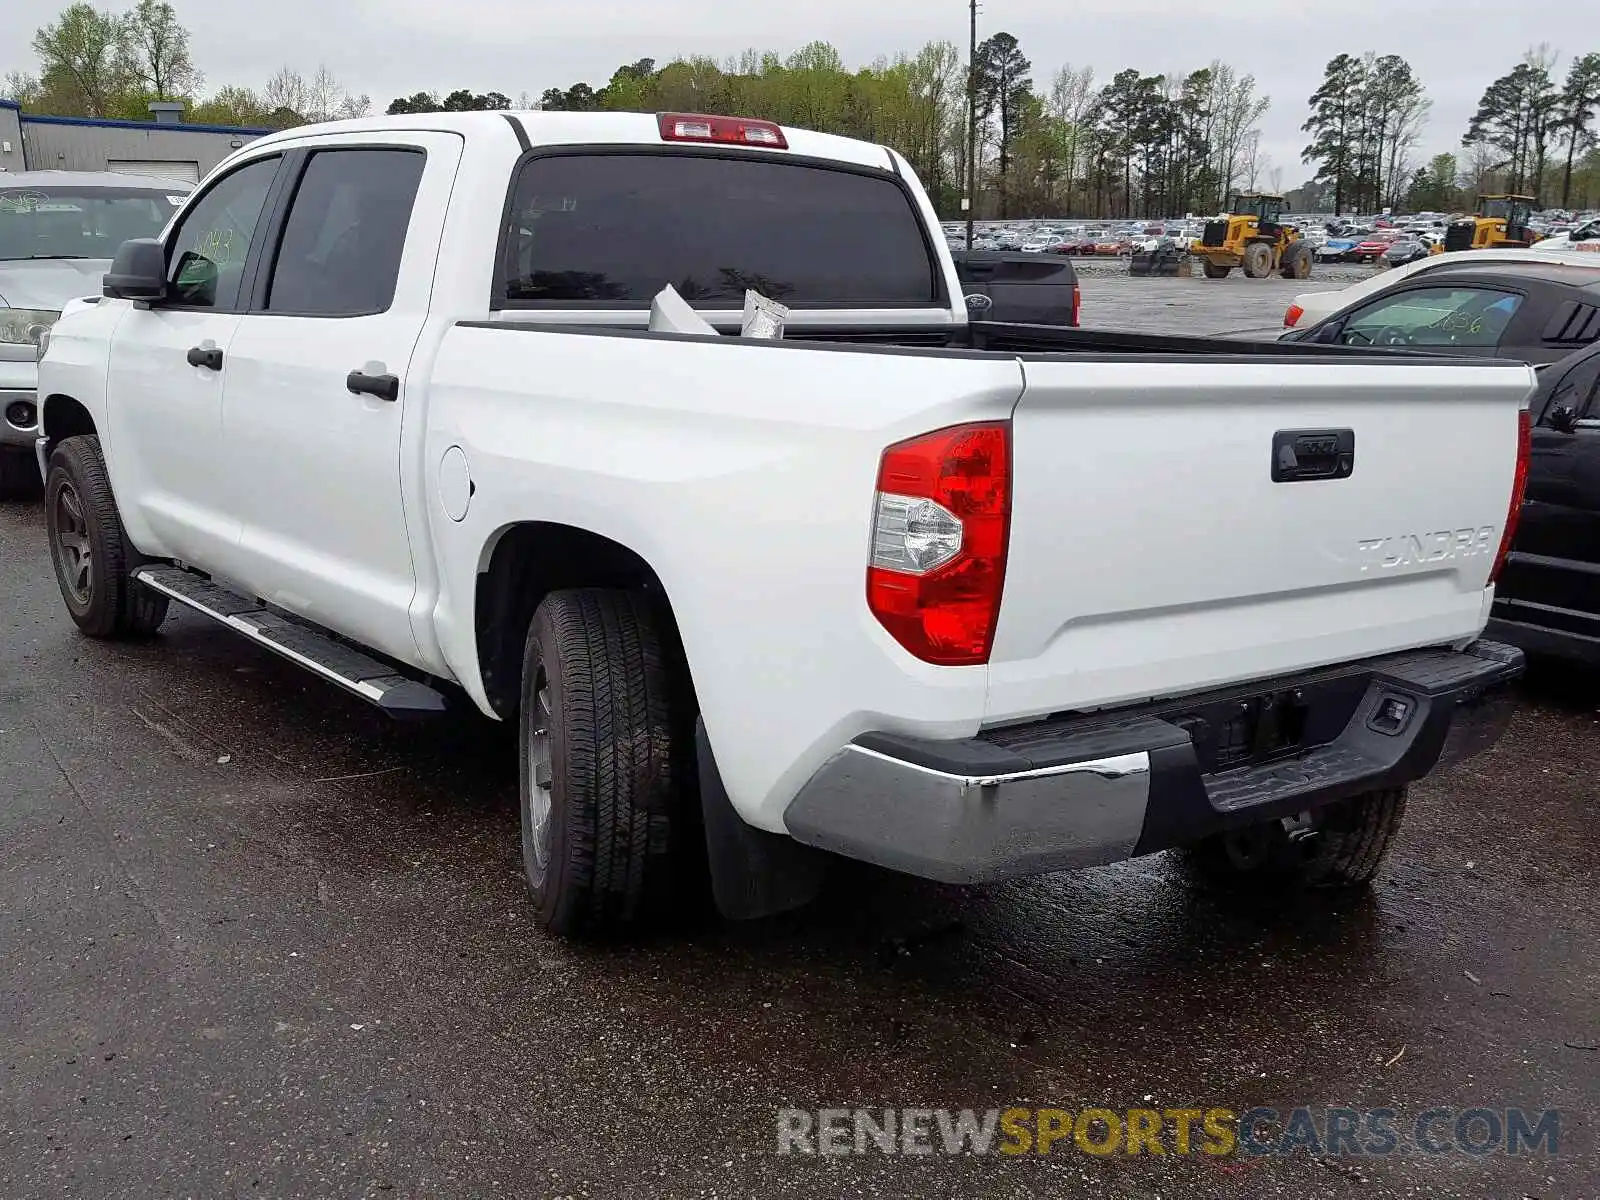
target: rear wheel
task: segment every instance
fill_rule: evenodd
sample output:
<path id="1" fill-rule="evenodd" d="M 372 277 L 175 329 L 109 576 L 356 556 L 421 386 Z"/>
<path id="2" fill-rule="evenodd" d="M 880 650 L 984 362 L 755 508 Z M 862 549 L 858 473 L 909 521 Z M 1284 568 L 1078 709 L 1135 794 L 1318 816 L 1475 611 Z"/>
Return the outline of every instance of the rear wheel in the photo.
<path id="1" fill-rule="evenodd" d="M 1202 271 L 1207 279 L 1218 279 L 1225 278 L 1229 273 L 1231 268 L 1219 265 L 1206 258 L 1201 258 Z"/>
<path id="2" fill-rule="evenodd" d="M 542 926 L 562 935 L 606 935 L 664 916 L 671 910 L 697 828 L 687 814 L 693 768 L 692 707 L 683 673 L 675 667 L 648 596 L 631 590 L 581 589 L 551 593 L 535 612 L 525 646 L 520 725 L 521 834 L 526 880 Z"/>
<path id="3" fill-rule="evenodd" d="M 31 452 L 0 446 L 0 499 L 32 499 L 40 494 L 42 483 L 35 458 Z"/>
<path id="4" fill-rule="evenodd" d="M 1242 267 L 1245 275 L 1250 278 L 1264 278 L 1270 274 L 1272 265 L 1272 248 L 1265 243 L 1257 242 L 1246 247 L 1243 257 Z"/>
<path id="5" fill-rule="evenodd" d="M 1403 821 L 1406 805 L 1406 788 L 1373 791 L 1322 808 L 1292 820 L 1275 820 L 1217 834 L 1185 849 L 1188 862 L 1197 874 L 1228 886 L 1342 888 L 1366 886 L 1374 878 Z"/>
<path id="6" fill-rule="evenodd" d="M 45 488 L 45 517 L 53 564 L 64 601 L 74 622 L 88 636 L 107 639 L 147 636 L 159 627 L 168 612 L 167 598 L 151 591 L 131 577 L 142 559 L 126 538 L 99 446 L 98 436 L 69 437 L 51 454 Z"/>

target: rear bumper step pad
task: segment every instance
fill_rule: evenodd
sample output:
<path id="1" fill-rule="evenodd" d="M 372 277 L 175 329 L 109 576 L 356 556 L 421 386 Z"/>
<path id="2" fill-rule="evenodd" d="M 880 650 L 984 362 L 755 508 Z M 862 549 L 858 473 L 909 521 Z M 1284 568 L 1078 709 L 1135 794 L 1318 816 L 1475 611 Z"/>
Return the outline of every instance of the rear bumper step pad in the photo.
<path id="1" fill-rule="evenodd" d="M 789 831 L 802 843 L 935 880 L 976 883 L 1112 862 L 1193 842 L 1222 830 L 1298 813 L 1370 791 L 1401 786 L 1494 745 L 1508 723 L 1514 700 L 1508 686 L 1523 670 L 1523 655 L 1512 647 L 1480 641 L 1460 652 L 1435 649 L 1404 653 L 1114 714 L 1073 715 L 988 731 L 970 740 L 943 742 L 881 734 L 862 734 L 806 783 L 784 814 Z M 1296 742 L 1257 742 L 1261 759 L 1240 765 L 1229 714 L 1263 712 L 1267 700 L 1295 707 Z"/>

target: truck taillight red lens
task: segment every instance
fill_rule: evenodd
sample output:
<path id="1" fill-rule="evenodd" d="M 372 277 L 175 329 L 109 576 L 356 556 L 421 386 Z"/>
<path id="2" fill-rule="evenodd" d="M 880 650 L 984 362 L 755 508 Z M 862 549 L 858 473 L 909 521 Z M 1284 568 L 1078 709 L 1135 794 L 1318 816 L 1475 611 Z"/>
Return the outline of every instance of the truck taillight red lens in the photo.
<path id="1" fill-rule="evenodd" d="M 938 665 L 981 665 L 989 660 L 1003 589 L 1009 528 L 1010 491 L 1009 422 L 992 422 L 954 426 L 896 444 L 885 451 L 879 469 L 867 590 L 869 609 L 895 640 L 918 659 Z"/>
<path id="2" fill-rule="evenodd" d="M 1531 453 L 1531 415 L 1529 410 L 1525 409 L 1519 413 L 1518 446 L 1511 499 L 1501 541 L 1489 580 L 1491 585 L 1497 582 L 1509 555 L 1517 528 L 1526 489 Z"/>
<path id="3" fill-rule="evenodd" d="M 1291 304 L 1286 310 L 1283 323 L 1286 328 L 1292 328 L 1296 326 L 1304 314 L 1303 308 L 1297 304 Z"/>
<path id="4" fill-rule="evenodd" d="M 1081 290 L 1078 284 L 1074 284 L 1073 290 L 1071 316 L 1070 324 L 1074 327 L 1080 326 L 1081 302 Z"/>
<path id="5" fill-rule="evenodd" d="M 780 125 L 767 121 L 701 114 L 661 113 L 658 117 L 658 127 L 663 140 L 670 141 L 741 145 L 781 149 L 787 149 L 787 140 Z"/>

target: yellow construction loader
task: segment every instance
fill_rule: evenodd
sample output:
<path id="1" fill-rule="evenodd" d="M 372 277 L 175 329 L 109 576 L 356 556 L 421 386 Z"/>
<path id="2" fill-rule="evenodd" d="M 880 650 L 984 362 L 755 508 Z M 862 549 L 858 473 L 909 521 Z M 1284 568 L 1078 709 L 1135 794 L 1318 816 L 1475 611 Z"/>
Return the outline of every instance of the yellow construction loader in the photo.
<path id="1" fill-rule="evenodd" d="M 1206 278 L 1225 278 L 1234 267 L 1240 267 L 1249 278 L 1265 278 L 1277 270 L 1286 278 L 1303 279 L 1309 277 L 1313 258 L 1312 246 L 1300 238 L 1298 230 L 1280 223 L 1285 201 L 1283 197 L 1253 193 L 1237 193 L 1231 197 L 1228 214 L 1208 221 L 1200 238 L 1191 243 L 1190 253 L 1200 260 Z"/>
<path id="2" fill-rule="evenodd" d="M 1528 224 L 1537 201 L 1531 196 L 1507 194 L 1479 195 L 1475 214 L 1452 221 L 1447 227 L 1443 241 L 1432 248 L 1432 253 L 1504 247 L 1529 247 L 1536 239 Z"/>

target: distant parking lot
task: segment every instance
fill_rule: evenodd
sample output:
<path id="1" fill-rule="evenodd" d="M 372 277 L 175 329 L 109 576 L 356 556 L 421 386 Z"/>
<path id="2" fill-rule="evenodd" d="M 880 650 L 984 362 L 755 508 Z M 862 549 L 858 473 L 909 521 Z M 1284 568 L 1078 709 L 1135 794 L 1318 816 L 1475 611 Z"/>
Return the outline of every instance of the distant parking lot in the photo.
<path id="1" fill-rule="evenodd" d="M 36 504 L 0 506 L 0 1197 L 917 1196 L 1571 1199 L 1600 1194 L 1593 1115 L 1600 1110 L 1600 855 L 1594 833 L 1600 760 L 1600 680 L 1545 668 L 1525 683 L 1513 728 L 1496 750 L 1414 787 L 1406 832 L 1370 896 L 1267 906 L 1210 892 L 1167 855 L 1082 873 L 964 891 L 844 865 L 815 909 L 751 926 L 690 920 L 679 934 L 633 947 L 566 945 L 533 929 L 520 880 L 513 741 L 475 717 L 406 729 L 201 619 L 175 614 L 151 645 L 94 643 L 77 636 L 61 608 Z M 1403 1133 L 1436 1109 L 1442 1136 L 1465 1111 L 1560 1110 L 1556 1155 L 1407 1148 L 1385 1155 L 1330 1154 L 1321 1144 L 1260 1156 L 1092 1154 L 1065 1140 L 1048 1156 L 778 1154 L 780 1109 L 1272 1109 L 1284 1123 L 1296 1107 L 1392 1110 Z M 1292 294 L 1358 278 L 1319 270 L 1310 281 L 1135 279 L 1101 263 L 1083 268 L 1084 322 L 1098 327 L 1218 334 L 1277 325 Z"/>
<path id="2" fill-rule="evenodd" d="M 1126 260 L 1077 259 L 1075 265 L 1081 281 L 1082 301 L 1081 321 L 1084 327 L 1223 336 L 1246 333 L 1269 337 L 1281 329 L 1284 312 L 1295 296 L 1304 292 L 1336 290 L 1372 275 L 1377 268 L 1319 265 L 1308 280 L 1288 280 L 1278 276 L 1250 280 L 1237 271 L 1218 281 L 1189 274 L 1187 262 L 1178 277 L 1130 277 Z"/>

